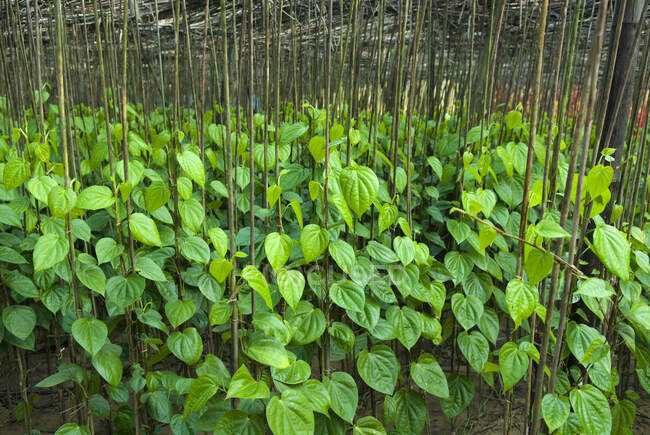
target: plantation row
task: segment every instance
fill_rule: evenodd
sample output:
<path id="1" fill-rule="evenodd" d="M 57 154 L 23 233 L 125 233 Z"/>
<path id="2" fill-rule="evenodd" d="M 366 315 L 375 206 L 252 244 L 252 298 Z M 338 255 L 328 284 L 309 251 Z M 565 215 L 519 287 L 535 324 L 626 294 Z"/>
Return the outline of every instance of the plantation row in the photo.
<path id="1" fill-rule="evenodd" d="M 34 116 L 10 131 L 1 130 L 0 253 L 4 303 L 0 335 L 2 354 L 34 352 L 50 347 L 63 356 L 55 372 L 43 379 L 28 378 L 30 394 L 75 383 L 82 424 L 67 422 L 57 434 L 89 433 L 110 422 L 118 433 L 154 433 L 168 424 L 174 433 L 263 433 L 267 426 L 274 434 L 325 433 L 422 433 L 432 399 L 438 401 L 448 420 L 458 416 L 472 401 L 480 384 L 499 397 L 546 374 L 539 412 L 550 433 L 625 433 L 635 419 L 635 379 L 649 391 L 650 227 L 630 224 L 631 214 L 617 230 L 624 208 L 614 204 L 611 220 L 600 217 L 610 201 L 611 159 L 607 148 L 583 178 L 570 164 L 571 137 L 555 142 L 562 149 L 547 162 L 544 134 L 535 148 L 526 228 L 520 229 L 528 134 L 521 112 L 496 113 L 490 123 L 459 135 L 462 120 L 450 114 L 439 123 L 417 117 L 401 121 L 396 142 L 391 140 L 391 116 L 384 115 L 372 126 L 368 112 L 348 129 L 333 121 L 325 150 L 325 112 L 305 104 L 301 112 L 286 108 L 288 122 L 269 121 L 270 138 L 264 138 L 264 114 L 254 114 L 254 153 L 248 153 L 249 132 L 244 126 L 240 136 L 216 122 L 222 109 L 204 114 L 206 136 L 199 142 L 194 112 L 183 112 L 183 131 L 167 131 L 163 108 L 144 116 L 136 107 L 128 107 L 128 133 L 115 123 L 106 132 L 103 112 L 82 107 L 70 126 L 74 144 L 61 149 L 57 107 L 48 107 L 44 138 L 39 136 Z M 583 234 L 576 234 L 559 211 L 564 197 L 583 218 Z M 597 257 L 593 272 L 561 252 L 578 242 L 580 258 Z M 25 394 L 19 414 L 24 415 L 31 397 Z M 406 145 L 413 154 L 407 174 Z M 112 145 L 128 137 L 124 151 Z M 547 368 L 537 372 L 540 355 Z M 545 161 L 551 173 L 544 182 Z"/>

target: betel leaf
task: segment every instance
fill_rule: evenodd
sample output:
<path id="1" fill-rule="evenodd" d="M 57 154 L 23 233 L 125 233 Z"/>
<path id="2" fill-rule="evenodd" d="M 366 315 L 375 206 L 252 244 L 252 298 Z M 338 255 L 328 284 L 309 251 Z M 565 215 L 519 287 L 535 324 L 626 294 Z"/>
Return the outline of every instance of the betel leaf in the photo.
<path id="1" fill-rule="evenodd" d="M 162 181 L 153 181 L 144 191 L 145 207 L 148 212 L 152 213 L 167 204 L 171 196 L 170 190 L 166 183 Z"/>
<path id="2" fill-rule="evenodd" d="M 212 228 L 208 230 L 208 235 L 212 244 L 217 252 L 221 257 L 225 257 L 227 252 L 229 248 L 229 240 L 228 236 L 224 230 L 220 228 Z"/>
<path id="3" fill-rule="evenodd" d="M 300 384 L 308 380 L 311 374 L 311 366 L 306 362 L 302 360 L 295 360 L 290 365 L 290 366 L 284 369 L 277 369 L 271 366 L 271 375 L 274 380 L 281 382 L 284 384 L 293 385 Z"/>
<path id="4" fill-rule="evenodd" d="M 108 328 L 101 320 L 92 318 L 79 318 L 73 323 L 71 328 L 74 339 L 87 351 L 93 356 L 103 347 L 108 336 Z"/>
<path id="5" fill-rule="evenodd" d="M 197 330 L 192 327 L 188 327 L 182 332 L 178 331 L 171 334 L 167 339 L 167 345 L 172 354 L 182 361 L 189 365 L 195 364 L 200 358 L 203 351 L 203 344 L 200 336 Z"/>
<path id="6" fill-rule="evenodd" d="M 377 391 L 386 394 L 392 395 L 396 385 L 400 366 L 398 361 L 393 352 L 388 346 L 382 345 L 376 345 L 369 350 L 365 350 L 360 353 L 357 360 L 357 369 L 359 374 L 366 384 Z"/>
<path id="7" fill-rule="evenodd" d="M 352 428 L 353 432 L 352 431 L 353 435 L 385 435 L 386 431 L 384 427 L 381 422 L 374 417 L 370 416 L 359 418 Z"/>
<path id="8" fill-rule="evenodd" d="M 343 196 L 351 210 L 360 218 L 364 212 L 368 210 L 377 195 L 379 187 L 379 182 L 377 176 L 370 168 L 363 166 L 350 166 L 343 169 L 339 176 L 339 182 Z"/>
<path id="9" fill-rule="evenodd" d="M 422 321 L 418 312 L 408 306 L 398 307 L 394 305 L 386 311 L 386 318 L 393 326 L 396 335 L 399 341 L 409 350 L 415 345 L 422 333 Z"/>
<path id="10" fill-rule="evenodd" d="M 119 346 L 112 345 L 107 343 L 92 357 L 92 364 L 95 369 L 110 385 L 115 386 L 119 385 L 122 378 L 123 368 L 122 363 L 119 357 Z"/>
<path id="11" fill-rule="evenodd" d="M 95 252 L 97 257 L 97 261 L 100 265 L 104 263 L 109 262 L 120 255 L 124 250 L 124 245 L 118 245 L 114 239 L 106 237 L 99 240 L 95 245 Z"/>
<path id="12" fill-rule="evenodd" d="M 2 318 L 3 324 L 6 329 L 20 340 L 26 340 L 32 333 L 36 324 L 36 314 L 31 307 L 24 305 L 12 305 L 2 309 Z"/>
<path id="13" fill-rule="evenodd" d="M 630 245 L 624 234 L 619 231 L 616 227 L 606 224 L 600 219 L 594 219 L 596 223 L 596 228 L 593 234 L 593 244 L 591 247 L 602 263 L 606 266 L 609 271 L 625 281 L 629 280 L 630 258 L 631 250 Z"/>
<path id="14" fill-rule="evenodd" d="M 273 269 L 277 273 L 281 269 L 290 257 L 293 246 L 293 240 L 287 235 L 274 232 L 267 235 L 264 242 L 265 253 Z"/>
<path id="15" fill-rule="evenodd" d="M 469 225 L 464 222 L 452 219 L 448 219 L 446 223 L 447 228 L 449 232 L 454 238 L 458 244 L 462 243 L 468 237 L 471 232 Z"/>
<path id="16" fill-rule="evenodd" d="M 87 426 L 80 426 L 75 423 L 65 423 L 57 429 L 54 435 L 90 435 L 90 431 Z"/>
<path id="17" fill-rule="evenodd" d="M 257 398 L 261 399 L 265 399 L 269 397 L 270 393 L 268 385 L 262 381 L 256 381 L 251 375 L 246 366 L 242 364 L 234 374 L 231 380 L 227 393 L 226 398 L 230 398 L 253 399 Z"/>
<path id="18" fill-rule="evenodd" d="M 145 280 L 137 275 L 132 274 L 126 277 L 119 275 L 114 276 L 109 279 L 106 284 L 106 299 L 113 303 L 122 309 L 134 303 L 142 294 L 145 288 Z"/>
<path id="19" fill-rule="evenodd" d="M 288 389 L 283 391 L 281 397 L 274 396 L 269 402 L 266 409 L 266 415 L 269 426 L 274 435 L 279 435 L 289 434 L 304 435 L 313 434 L 315 429 L 314 414 L 311 405 L 305 396 L 300 391 Z"/>
<path id="20" fill-rule="evenodd" d="M 249 415 L 240 410 L 229 410 L 220 416 L 216 423 L 214 430 L 214 435 L 229 435 L 233 434 L 250 435 L 264 435 L 264 424 L 261 417 L 257 415 Z"/>
<path id="21" fill-rule="evenodd" d="M 449 398 L 449 390 L 446 378 L 439 364 L 433 355 L 425 353 L 418 357 L 417 362 L 411 362 L 410 369 L 411 378 L 415 383 L 418 386 L 428 393 L 443 399 Z"/>
<path id="22" fill-rule="evenodd" d="M 50 209 L 52 216 L 63 218 L 74 208 L 77 200 L 77 195 L 71 187 L 65 188 L 58 185 L 52 187 L 48 194 L 48 206 Z"/>
<path id="23" fill-rule="evenodd" d="M 509 313 L 513 320 L 516 328 L 520 325 L 522 321 L 528 319 L 533 313 L 538 303 L 539 296 L 538 293 L 537 288 L 517 278 L 515 278 L 508 283 L 505 294 L 506 301 Z"/>
<path id="24" fill-rule="evenodd" d="M 394 410 L 394 416 L 395 426 L 400 434 L 418 434 L 422 432 L 426 423 L 427 411 L 426 402 L 423 396 L 419 393 L 413 390 L 408 390 L 401 389 L 393 396 Z"/>
<path id="25" fill-rule="evenodd" d="M 570 411 L 570 407 L 569 400 L 565 397 L 549 393 L 544 396 L 542 400 L 541 407 L 542 415 L 550 433 L 561 427 L 568 419 Z"/>
<path id="26" fill-rule="evenodd" d="M 365 302 L 365 294 L 363 288 L 357 284 L 349 280 L 344 279 L 332 284 L 329 291 L 329 296 L 334 303 L 342 308 L 353 311 L 362 312 Z"/>
<path id="27" fill-rule="evenodd" d="M 295 311 L 304 291 L 305 283 L 304 275 L 299 270 L 290 270 L 280 269 L 277 275 L 278 288 L 282 296 L 290 307 Z"/>
<path id="28" fill-rule="evenodd" d="M 351 274 L 352 268 L 356 262 L 354 248 L 342 239 L 338 239 L 329 244 L 329 253 L 341 270 L 347 274 Z"/>
<path id="29" fill-rule="evenodd" d="M 248 283 L 250 287 L 258 293 L 262 297 L 269 309 L 273 310 L 273 304 L 267 282 L 262 273 L 254 266 L 248 264 L 242 271 L 241 275 Z"/>
<path id="30" fill-rule="evenodd" d="M 190 150 L 186 150 L 183 152 L 177 154 L 177 160 L 184 172 L 184 174 L 203 188 L 205 187 L 205 173 L 204 166 L 199 156 Z"/>
<path id="31" fill-rule="evenodd" d="M 466 297 L 460 293 L 455 293 L 451 299 L 451 307 L 456 319 L 465 330 L 468 330 L 478 323 L 483 313 L 483 305 L 478 297 L 471 295 Z"/>
<path id="32" fill-rule="evenodd" d="M 330 396 L 331 405 L 332 411 L 347 422 L 352 423 L 357 410 L 358 400 L 358 391 L 357 386 L 353 378 L 348 373 L 342 372 L 335 372 L 329 377 L 323 377 L 323 383 Z"/>
<path id="33" fill-rule="evenodd" d="M 204 407 L 208 400 L 218 392 L 219 385 L 217 383 L 214 377 L 207 375 L 200 375 L 199 377 L 193 380 L 185 400 L 185 406 L 183 412 L 183 418 L 186 419 L 193 413 L 197 413 Z"/>
<path id="34" fill-rule="evenodd" d="M 248 344 L 244 349 L 245 354 L 252 359 L 264 365 L 281 369 L 289 367 L 291 363 L 287 352 L 282 343 L 274 337 L 270 337 L 263 333 L 259 332 L 255 332 L 250 335 Z"/>
<path id="35" fill-rule="evenodd" d="M 525 255 L 525 265 L 526 275 L 531 286 L 532 285 L 536 285 L 552 272 L 553 264 L 553 255 L 549 252 L 543 252 L 536 249 L 532 249 Z"/>
<path id="36" fill-rule="evenodd" d="M 157 226 L 153 220 L 144 214 L 140 213 L 133 213 L 129 219 L 129 226 L 134 238 L 145 245 L 161 247 L 161 241 Z"/>
<path id="37" fill-rule="evenodd" d="M 141 276 L 146 279 L 157 282 L 164 282 L 168 281 L 159 265 L 150 258 L 141 256 L 136 258 L 135 263 L 135 271 Z"/>
<path id="38" fill-rule="evenodd" d="M 413 242 L 410 238 L 398 236 L 393 239 L 393 246 L 394 250 L 398 256 L 403 266 L 407 266 L 414 260 L 415 252 L 415 246 Z"/>
<path id="39" fill-rule="evenodd" d="M 586 433 L 599 434 L 603 434 L 610 433 L 612 425 L 612 419 L 611 412 L 608 401 L 605 397 L 602 392 L 592 385 L 584 385 L 583 387 L 572 389 L 570 393 L 570 402 L 580 421 Z"/>
<path id="40" fill-rule="evenodd" d="M 35 244 L 33 254 L 33 262 L 35 272 L 46 270 L 51 268 L 64 260 L 69 252 L 69 240 L 55 233 L 48 233 L 41 236 Z"/>
<path id="41" fill-rule="evenodd" d="M 397 262 L 399 259 L 393 250 L 373 240 L 368 242 L 366 249 L 371 257 L 375 260 L 381 263 L 388 264 Z"/>
<path id="42" fill-rule="evenodd" d="M 106 278 L 101 268 L 93 264 L 87 264 L 81 263 L 77 269 L 77 276 L 82 284 L 103 296 L 105 292 L 106 282 Z"/>
<path id="43" fill-rule="evenodd" d="M 352 213 L 344 197 L 340 194 L 335 194 L 329 197 L 329 201 L 334 204 L 351 232 L 354 230 L 354 222 Z"/>
<path id="44" fill-rule="evenodd" d="M 445 399 L 441 399 L 441 407 L 448 420 L 450 420 L 458 415 L 467 407 L 474 397 L 475 389 L 474 385 L 470 379 L 464 376 L 453 373 L 447 378 L 449 389 L 449 398 Z"/>
<path id="45" fill-rule="evenodd" d="M 194 261 L 201 264 L 208 264 L 210 261 L 210 250 L 208 245 L 202 238 L 195 236 L 191 236 L 182 239 L 179 244 L 180 253 L 189 261 Z"/>
<path id="46" fill-rule="evenodd" d="M 475 330 L 470 333 L 464 331 L 459 334 L 457 338 L 457 342 L 460 350 L 463 355 L 467 360 L 475 371 L 479 373 L 483 372 L 485 363 L 487 362 L 489 354 L 489 345 L 487 339 L 478 331 Z"/>
<path id="47" fill-rule="evenodd" d="M 313 379 L 309 379 L 303 383 L 298 389 L 309 401 L 314 411 L 322 414 L 327 415 L 330 408 L 330 400 L 329 393 L 320 381 Z"/>
<path id="48" fill-rule="evenodd" d="M 85 188 L 77 197 L 75 206 L 80 209 L 93 210 L 100 210 L 112 206 L 115 201 L 112 190 L 105 186 L 100 186 L 96 185 Z"/>
<path id="49" fill-rule="evenodd" d="M 174 300 L 168 301 L 165 305 L 165 313 L 169 321 L 173 328 L 177 328 L 177 327 L 191 318 L 196 311 L 196 307 L 194 301 L 187 299 L 189 300 Z"/>
<path id="50" fill-rule="evenodd" d="M 210 273 L 219 283 L 223 283 L 230 274 L 233 269 L 233 263 L 230 261 L 222 258 L 220 259 L 216 259 L 211 262 L 209 268 Z"/>
<path id="51" fill-rule="evenodd" d="M 327 248 L 329 240 L 329 235 L 326 230 L 314 224 L 308 224 L 303 229 L 300 238 L 300 243 L 306 264 L 316 260 L 325 250 Z"/>
<path id="52" fill-rule="evenodd" d="M 516 343 L 510 342 L 506 342 L 501 348 L 499 352 L 499 370 L 503 380 L 504 388 L 504 392 L 515 386 L 517 383 L 525 374 L 529 364 L 529 360 L 528 355 L 517 347 Z"/>

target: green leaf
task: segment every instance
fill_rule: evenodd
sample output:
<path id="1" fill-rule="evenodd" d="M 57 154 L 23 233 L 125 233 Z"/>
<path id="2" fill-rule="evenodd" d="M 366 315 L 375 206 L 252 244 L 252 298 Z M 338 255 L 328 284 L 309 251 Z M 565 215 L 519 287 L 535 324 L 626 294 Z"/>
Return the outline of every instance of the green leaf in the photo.
<path id="1" fill-rule="evenodd" d="M 479 373 L 483 372 L 485 363 L 487 362 L 489 354 L 489 345 L 487 340 L 480 332 L 475 330 L 470 333 L 463 331 L 458 335 L 457 340 L 458 345 L 461 352 L 474 370 Z"/>
<path id="2" fill-rule="evenodd" d="M 593 234 L 593 244 L 591 248 L 609 271 L 625 281 L 629 280 L 630 258 L 631 248 L 624 234 L 619 231 L 616 227 L 606 224 L 598 225 L 598 222 Z"/>
<path id="3" fill-rule="evenodd" d="M 301 392 L 294 390 L 288 389 L 282 392 L 281 398 L 276 396 L 271 399 L 267 406 L 266 411 L 267 421 L 272 432 L 277 435 L 292 434 L 300 435 L 303 434 L 309 435 L 314 433 L 315 427 L 313 410 L 309 402 Z"/>
<path id="4" fill-rule="evenodd" d="M 621 435 L 629 433 L 631 426 L 634 421 L 636 414 L 636 406 L 632 401 L 625 399 L 615 404 L 612 413 L 612 433 L 616 435 L 621 434 Z"/>
<path id="5" fill-rule="evenodd" d="M 182 222 L 184 227 L 192 232 L 196 233 L 200 231 L 205 216 L 204 214 L 204 210 L 200 202 L 193 198 L 182 201 L 179 205 L 179 210 Z"/>
<path id="6" fill-rule="evenodd" d="M 228 260 L 222 258 L 213 260 L 210 264 L 209 271 L 212 276 L 220 283 L 223 283 L 230 274 L 233 269 L 233 264 Z"/>
<path id="7" fill-rule="evenodd" d="M 453 278 L 455 283 L 459 283 L 465 280 L 471 272 L 474 265 L 472 261 L 467 256 L 456 251 L 448 251 L 444 258 L 444 264 L 447 269 Z"/>
<path id="8" fill-rule="evenodd" d="M 264 246 L 266 255 L 275 273 L 277 274 L 279 270 L 283 267 L 290 257 L 293 246 L 293 240 L 287 235 L 274 232 L 267 235 L 265 239 Z"/>
<path id="9" fill-rule="evenodd" d="M 120 275 L 113 276 L 106 282 L 106 299 L 123 309 L 132 304 L 143 294 L 145 286 L 145 280 L 137 275 L 132 274 L 127 277 Z"/>
<path id="10" fill-rule="evenodd" d="M 102 265 L 101 264 L 112 261 L 112 260 L 120 255 L 124 250 L 124 245 L 118 245 L 114 239 L 106 237 L 99 240 L 95 245 L 95 250 L 98 264 Z"/>
<path id="11" fill-rule="evenodd" d="M 58 428 L 54 435 L 90 435 L 89 429 L 85 426 L 80 426 L 74 423 L 66 423 Z"/>
<path id="12" fill-rule="evenodd" d="M 386 318 L 393 326 L 398 340 L 409 350 L 413 347 L 418 340 L 422 332 L 422 321 L 418 312 L 407 306 L 400 308 L 394 305 L 386 311 Z"/>
<path id="13" fill-rule="evenodd" d="M 401 262 L 405 267 L 413 261 L 415 253 L 415 246 L 413 242 L 410 238 L 398 236 L 393 239 L 393 246 L 394 250 L 397 254 Z"/>
<path id="14" fill-rule="evenodd" d="M 87 264 L 81 263 L 77 269 L 77 276 L 82 284 L 92 290 L 102 295 L 103 296 L 105 292 L 106 282 L 106 278 L 101 268 L 93 264 Z"/>
<path id="15" fill-rule="evenodd" d="M 470 227 L 465 222 L 459 221 L 452 219 L 448 219 L 446 223 L 447 228 L 449 232 L 454 238 L 458 244 L 462 243 L 468 237 L 471 232 Z"/>
<path id="16" fill-rule="evenodd" d="M 370 416 L 359 418 L 353 427 L 353 435 L 385 435 L 386 431 L 384 427 L 379 420 L 374 417 Z"/>
<path id="17" fill-rule="evenodd" d="M 503 379 L 504 387 L 504 392 L 515 386 L 520 379 L 524 376 L 528 368 L 529 362 L 528 355 L 517 347 L 516 343 L 510 342 L 506 342 L 501 348 L 499 352 L 499 370 Z"/>
<path id="18" fill-rule="evenodd" d="M 466 297 L 460 293 L 455 293 L 451 299 L 451 307 L 456 319 L 465 330 L 468 330 L 478 323 L 483 314 L 484 309 L 483 305 L 478 297 L 471 295 Z"/>
<path id="19" fill-rule="evenodd" d="M 601 298 L 607 298 L 611 296 L 615 293 L 613 288 L 610 283 L 604 280 L 597 278 L 589 278 L 585 280 L 578 281 L 578 288 L 575 294 L 579 294 L 592 297 Z"/>
<path id="20" fill-rule="evenodd" d="M 406 390 L 401 389 L 393 397 L 394 407 L 394 416 L 395 426 L 399 433 L 404 434 L 417 434 L 422 433 L 426 422 L 427 412 L 426 401 L 422 395 L 413 390 Z"/>
<path id="21" fill-rule="evenodd" d="M 283 383 L 284 384 L 293 385 L 300 384 L 308 380 L 311 374 L 311 366 L 306 362 L 302 360 L 297 360 L 292 362 L 290 366 L 284 369 L 277 369 L 271 366 L 271 374 L 273 379 Z"/>
<path id="22" fill-rule="evenodd" d="M 73 381 L 79 384 L 83 383 L 83 370 L 78 365 L 69 363 L 63 363 L 58 366 L 56 373 L 45 378 L 36 384 L 35 386 L 39 388 L 49 388 L 60 384 L 64 382 Z"/>
<path id="23" fill-rule="evenodd" d="M 264 435 L 264 424 L 259 416 L 255 415 L 249 415 L 239 410 L 229 410 L 220 416 L 214 429 L 214 435 L 229 435 L 233 434 L 250 435 Z"/>
<path id="24" fill-rule="evenodd" d="M 177 153 L 177 160 L 183 170 L 185 175 L 203 188 L 205 187 L 205 173 L 203 164 L 199 156 L 190 150 L 186 150 L 182 153 Z"/>
<path id="25" fill-rule="evenodd" d="M 110 207 L 114 204 L 115 200 L 113 193 L 109 187 L 96 185 L 85 188 L 79 195 L 76 200 L 76 207 L 81 209 L 92 210 L 98 210 Z"/>
<path id="26" fill-rule="evenodd" d="M 130 216 L 129 223 L 129 227 L 135 239 L 145 245 L 162 247 L 161 241 L 157 226 L 151 218 L 141 213 L 135 213 Z"/>
<path id="27" fill-rule="evenodd" d="M 104 379 L 112 386 L 118 386 L 121 382 L 123 371 L 122 363 L 119 357 L 119 353 L 114 350 L 116 346 L 109 344 L 105 344 L 92 358 L 92 364 L 95 369 L 100 375 Z M 119 347 L 116 348 L 119 352 Z"/>
<path id="28" fill-rule="evenodd" d="M 363 166 L 350 166 L 345 168 L 340 172 L 339 179 L 342 194 L 351 210 L 360 218 L 364 212 L 368 210 L 377 195 L 379 187 L 379 182 L 377 176 L 370 168 Z"/>
<path id="29" fill-rule="evenodd" d="M 274 338 L 260 332 L 255 332 L 250 335 L 247 347 L 244 348 L 244 353 L 252 359 L 262 364 L 280 369 L 288 368 L 291 363 L 287 352 L 281 342 Z"/>
<path id="30" fill-rule="evenodd" d="M 144 191 L 145 207 L 148 212 L 151 213 L 166 205 L 171 196 L 170 190 L 166 183 L 162 181 L 153 181 Z"/>
<path id="31" fill-rule="evenodd" d="M 314 379 L 310 379 L 306 381 L 299 387 L 299 391 L 308 399 L 314 411 L 328 416 L 328 411 L 330 407 L 330 398 L 327 390 L 320 381 Z"/>
<path id="32" fill-rule="evenodd" d="M 17 252 L 13 249 L 5 246 L 0 246 L 0 262 L 14 264 L 26 264 L 27 260 Z"/>
<path id="33" fill-rule="evenodd" d="M 182 332 L 175 332 L 170 335 L 167 340 L 167 345 L 172 354 L 182 361 L 189 365 L 195 364 L 200 358 L 203 351 L 203 344 L 200 336 L 196 329 L 192 327 L 188 327 Z"/>
<path id="34" fill-rule="evenodd" d="M 36 315 L 34 311 L 31 307 L 24 305 L 12 305 L 2 309 L 2 320 L 5 328 L 20 340 L 26 340 L 31 334 L 36 324 Z"/>
<path id="35" fill-rule="evenodd" d="M 194 301 L 187 299 L 189 300 L 174 300 L 168 301 L 165 305 L 165 314 L 173 328 L 177 328 L 177 327 L 191 318 L 196 311 L 196 307 Z"/>
<path id="36" fill-rule="evenodd" d="M 264 399 L 268 398 L 270 394 L 269 387 L 262 381 L 255 381 L 246 366 L 242 364 L 232 377 L 227 393 L 226 398 L 259 399 Z"/>
<path id="37" fill-rule="evenodd" d="M 193 380 L 188 394 L 185 400 L 185 406 L 183 412 L 183 418 L 186 419 L 193 413 L 198 413 L 205 405 L 209 399 L 215 395 L 218 391 L 219 386 L 214 377 L 207 375 L 203 375 Z"/>
<path id="38" fill-rule="evenodd" d="M 135 271 L 141 276 L 146 279 L 157 282 L 166 282 L 167 280 L 162 270 L 151 258 L 141 256 L 136 258 L 135 263 Z"/>
<path id="39" fill-rule="evenodd" d="M 570 393 L 570 402 L 579 419 L 582 424 L 585 433 L 598 434 L 605 434 L 610 433 L 612 425 L 612 418 L 609 404 L 602 392 L 592 385 L 585 385 L 580 388 L 574 388 Z"/>
<path id="40" fill-rule="evenodd" d="M 368 242 L 366 248 L 370 256 L 375 260 L 381 263 L 388 264 L 397 262 L 399 259 L 392 249 L 373 240 Z"/>
<path id="41" fill-rule="evenodd" d="M 551 217 L 547 216 L 534 226 L 537 233 L 539 235 L 546 238 L 565 238 L 570 237 L 567 231 L 563 228 Z"/>
<path id="42" fill-rule="evenodd" d="M 183 238 L 179 244 L 181 254 L 189 261 L 194 261 L 201 264 L 208 264 L 210 261 L 210 249 L 207 243 L 202 238 L 195 236 L 191 236 L 189 237 Z"/>
<path id="43" fill-rule="evenodd" d="M 442 399 L 449 399 L 449 390 L 446 377 L 435 357 L 427 352 L 419 356 L 417 362 L 412 362 L 410 366 L 410 371 L 411 377 L 417 386 L 421 388 L 428 393 Z"/>
<path id="44" fill-rule="evenodd" d="M 334 303 L 342 308 L 353 311 L 359 312 L 363 312 L 363 308 L 365 303 L 365 296 L 363 288 L 357 284 L 349 280 L 344 279 L 332 284 L 329 291 L 329 296 Z"/>
<path id="45" fill-rule="evenodd" d="M 4 163 L 3 179 L 5 190 L 9 191 L 22 185 L 30 176 L 30 166 L 29 162 L 20 158 L 14 158 Z"/>
<path id="46" fill-rule="evenodd" d="M 71 187 L 65 189 L 57 184 L 48 192 L 48 203 L 52 216 L 64 218 L 72 210 L 76 203 L 77 195 Z"/>
<path id="47" fill-rule="evenodd" d="M 14 226 L 18 228 L 22 228 L 22 224 L 21 219 L 16 212 L 9 205 L 5 204 L 0 204 L 0 223 L 5 225 Z"/>
<path id="48" fill-rule="evenodd" d="M 334 372 L 330 378 L 326 377 L 323 378 L 323 383 L 330 396 L 332 410 L 340 417 L 347 422 L 352 423 L 357 410 L 358 400 L 358 390 L 353 378 L 348 373 L 342 372 Z"/>
<path id="49" fill-rule="evenodd" d="M 534 312 L 539 299 L 537 288 L 517 278 L 510 281 L 506 288 L 505 297 L 509 313 L 513 320 L 516 330 L 522 321 L 528 319 Z"/>
<path id="50" fill-rule="evenodd" d="M 474 385 L 470 379 L 464 376 L 453 373 L 447 378 L 449 389 L 449 399 L 441 399 L 441 407 L 448 420 L 450 420 L 460 414 L 470 403 L 474 397 L 475 389 Z"/>
<path id="51" fill-rule="evenodd" d="M 526 275 L 528 279 L 528 283 L 532 286 L 535 286 L 551 273 L 553 266 L 553 255 L 549 252 L 542 252 L 536 249 L 530 249 L 525 258 L 525 265 Z"/>
<path id="52" fill-rule="evenodd" d="M 228 245 L 229 243 L 228 235 L 220 228 L 212 228 L 208 230 L 208 235 L 211 241 L 217 252 L 220 256 L 225 257 L 229 247 Z"/>
<path id="53" fill-rule="evenodd" d="M 262 273 L 254 266 L 248 264 L 242 271 L 241 275 L 248 283 L 250 287 L 258 293 L 262 297 L 269 309 L 273 310 L 273 304 L 267 282 Z"/>
<path id="54" fill-rule="evenodd" d="M 329 199 L 336 207 L 351 232 L 354 230 L 354 222 L 352 213 L 343 195 L 339 194 L 335 194 L 329 197 Z"/>
<path id="55" fill-rule="evenodd" d="M 10 289 L 24 297 L 29 298 L 39 298 L 39 290 L 38 290 L 31 279 L 23 275 L 15 269 L 4 273 L 4 282 Z"/>
<path id="56" fill-rule="evenodd" d="M 48 233 L 41 236 L 35 244 L 33 252 L 33 257 L 34 271 L 36 272 L 49 269 L 61 262 L 65 259 L 69 251 L 69 242 L 66 238 L 62 237 L 55 233 Z"/>
<path id="57" fill-rule="evenodd" d="M 393 352 L 388 346 L 382 345 L 377 345 L 372 347 L 370 351 L 364 350 L 360 353 L 357 362 L 357 369 L 359 374 L 366 384 L 375 390 L 385 394 L 392 395 L 396 385 L 400 366 L 398 361 Z"/>
<path id="58" fill-rule="evenodd" d="M 280 269 L 277 275 L 278 288 L 282 296 L 290 307 L 295 311 L 304 291 L 305 283 L 305 279 L 302 273 L 297 270 L 290 270 Z"/>
<path id="59" fill-rule="evenodd" d="M 356 263 L 355 255 L 354 250 L 347 242 L 341 239 L 337 239 L 329 245 L 329 252 L 331 256 L 342 271 L 349 275 L 351 272 L 352 268 Z"/>
<path id="60" fill-rule="evenodd" d="M 541 405 L 542 415 L 550 433 L 561 427 L 568 419 L 570 411 L 570 407 L 569 400 L 565 397 L 564 397 L 549 393 L 543 397 Z"/>
<path id="61" fill-rule="evenodd" d="M 303 228 L 300 239 L 301 246 L 305 261 L 306 264 L 316 260 L 325 250 L 327 248 L 329 240 L 329 235 L 327 231 L 314 224 L 308 224 Z"/>
<path id="62" fill-rule="evenodd" d="M 103 347 L 108 336 L 108 327 L 100 320 L 92 318 L 79 318 L 73 323 L 71 328 L 74 339 L 87 351 L 93 356 Z"/>

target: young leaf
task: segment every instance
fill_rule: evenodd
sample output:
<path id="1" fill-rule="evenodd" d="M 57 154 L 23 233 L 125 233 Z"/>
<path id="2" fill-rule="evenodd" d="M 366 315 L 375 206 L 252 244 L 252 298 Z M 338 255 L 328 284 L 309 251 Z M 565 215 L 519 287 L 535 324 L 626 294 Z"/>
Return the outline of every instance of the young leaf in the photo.
<path id="1" fill-rule="evenodd" d="M 100 320 L 92 318 L 80 318 L 73 323 L 71 328 L 74 339 L 87 351 L 93 356 L 103 347 L 108 335 L 108 330 L 106 325 Z"/>

